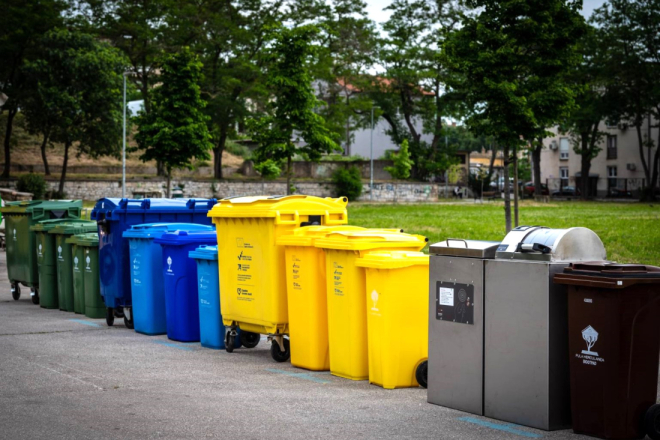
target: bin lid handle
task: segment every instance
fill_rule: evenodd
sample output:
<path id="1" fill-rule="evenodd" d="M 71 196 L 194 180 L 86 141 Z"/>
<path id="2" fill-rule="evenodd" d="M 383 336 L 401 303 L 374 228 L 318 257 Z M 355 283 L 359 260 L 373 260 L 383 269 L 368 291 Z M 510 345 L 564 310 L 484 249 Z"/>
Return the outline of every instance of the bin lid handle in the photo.
<path id="1" fill-rule="evenodd" d="M 449 241 L 456 241 L 463 242 L 465 245 L 466 250 L 468 248 L 468 244 L 466 240 L 462 239 L 447 238 L 446 241 L 447 247 L 449 247 Z"/>

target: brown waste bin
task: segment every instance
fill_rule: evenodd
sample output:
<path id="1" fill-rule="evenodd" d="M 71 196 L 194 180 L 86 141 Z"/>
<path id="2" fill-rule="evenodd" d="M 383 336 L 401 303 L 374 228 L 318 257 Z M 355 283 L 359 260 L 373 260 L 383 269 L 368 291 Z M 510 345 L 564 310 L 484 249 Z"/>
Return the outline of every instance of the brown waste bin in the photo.
<path id="1" fill-rule="evenodd" d="M 568 285 L 568 313 L 571 397 L 573 428 L 576 433 L 608 439 L 640 439 L 647 435 L 653 439 L 660 439 L 660 405 L 656 405 L 660 348 L 660 268 L 652 266 L 615 264 L 604 262 L 572 264 L 554 277 L 555 283 Z"/>

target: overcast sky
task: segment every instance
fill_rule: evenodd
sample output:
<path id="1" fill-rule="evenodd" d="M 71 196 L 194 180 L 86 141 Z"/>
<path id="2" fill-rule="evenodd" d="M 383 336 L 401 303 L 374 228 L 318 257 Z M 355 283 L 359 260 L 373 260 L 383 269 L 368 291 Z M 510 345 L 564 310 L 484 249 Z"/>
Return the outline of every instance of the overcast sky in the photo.
<path id="1" fill-rule="evenodd" d="M 371 19 L 380 24 L 381 23 L 387 21 L 390 12 L 382 10 L 392 2 L 389 0 L 366 0 L 368 5 L 367 9 Z M 605 0 L 583 0 L 583 15 L 588 18 L 590 16 L 594 9 L 605 3 Z"/>

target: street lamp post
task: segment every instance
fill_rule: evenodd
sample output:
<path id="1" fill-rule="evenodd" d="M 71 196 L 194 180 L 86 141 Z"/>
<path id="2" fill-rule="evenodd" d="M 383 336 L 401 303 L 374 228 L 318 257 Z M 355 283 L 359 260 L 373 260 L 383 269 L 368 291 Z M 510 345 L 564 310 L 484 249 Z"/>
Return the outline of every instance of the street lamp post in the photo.
<path id="1" fill-rule="evenodd" d="M 122 198 L 126 198 L 126 124 L 127 126 L 126 117 L 126 109 L 127 105 L 126 98 L 127 79 L 126 79 L 128 72 L 124 72 L 123 77 L 123 135 L 122 139 L 123 143 L 122 156 Z"/>
<path id="2" fill-rule="evenodd" d="M 373 173 L 374 169 L 373 164 L 373 141 L 374 119 L 374 110 L 375 106 L 371 106 L 371 124 L 370 129 L 371 127 L 370 138 L 370 201 L 373 201 Z"/>

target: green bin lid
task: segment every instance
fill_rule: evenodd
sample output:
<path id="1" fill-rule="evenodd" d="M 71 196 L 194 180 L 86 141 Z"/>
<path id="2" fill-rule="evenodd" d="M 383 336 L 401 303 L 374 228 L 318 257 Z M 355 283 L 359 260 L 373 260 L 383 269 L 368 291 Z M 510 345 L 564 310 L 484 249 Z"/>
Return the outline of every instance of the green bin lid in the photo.
<path id="1" fill-rule="evenodd" d="M 99 244 L 99 240 L 98 233 L 86 233 L 74 235 L 66 239 L 65 242 L 82 246 L 89 247 L 97 247 Z"/>
<path id="2" fill-rule="evenodd" d="M 59 211 L 63 211 L 56 217 L 79 217 L 82 206 L 82 200 L 32 200 L 30 201 L 23 201 L 7 202 L 4 207 L 0 207 L 0 211 L 4 214 L 29 214 L 36 218 L 44 216 L 46 212 Z"/>
<path id="3" fill-rule="evenodd" d="M 84 221 L 78 220 L 71 222 L 64 222 L 60 223 L 48 231 L 51 234 L 72 235 L 86 233 L 97 232 L 97 223 L 92 221 Z"/>
<path id="4" fill-rule="evenodd" d="M 30 227 L 30 231 L 44 232 L 48 232 L 59 225 L 66 223 L 70 224 L 71 223 L 90 223 L 90 221 L 83 220 L 77 219 L 65 218 L 60 219 L 44 220 Z"/>

